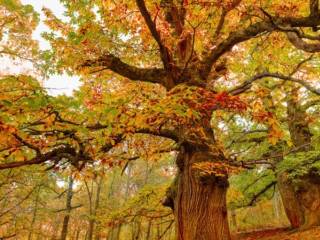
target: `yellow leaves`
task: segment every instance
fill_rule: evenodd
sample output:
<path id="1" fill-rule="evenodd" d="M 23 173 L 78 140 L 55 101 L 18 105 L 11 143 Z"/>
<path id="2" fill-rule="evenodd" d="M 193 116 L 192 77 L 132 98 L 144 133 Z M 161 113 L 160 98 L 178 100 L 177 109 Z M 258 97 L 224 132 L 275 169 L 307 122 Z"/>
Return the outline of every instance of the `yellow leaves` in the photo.
<path id="1" fill-rule="evenodd" d="M 7 133 L 12 134 L 17 132 L 17 129 L 13 126 L 8 124 L 2 123 L 0 120 L 0 131 L 6 132 Z"/>
<path id="2" fill-rule="evenodd" d="M 17 161 L 23 161 L 27 160 L 27 158 L 25 154 L 21 151 L 17 150 L 19 151 L 15 151 L 12 155 L 15 159 Z"/>
<path id="3" fill-rule="evenodd" d="M 255 93 L 258 97 L 263 98 L 269 95 L 270 93 L 270 89 L 259 87 L 255 92 Z"/>
<path id="4" fill-rule="evenodd" d="M 283 138 L 283 132 L 280 127 L 277 123 L 273 124 L 272 124 L 269 129 L 270 129 L 268 135 L 268 139 L 271 144 L 274 145 L 282 138 Z"/>
<path id="5" fill-rule="evenodd" d="M 43 120 L 44 124 L 45 129 L 46 128 L 50 128 L 49 127 L 53 126 L 56 118 L 55 115 L 51 114 L 51 115 Z"/>
<path id="6" fill-rule="evenodd" d="M 253 107 L 253 119 L 258 122 L 267 125 L 269 130 L 268 137 L 269 142 L 274 145 L 284 136 L 283 132 L 278 121 L 275 117 L 273 113 L 266 111 L 261 101 L 257 100 L 255 101 L 254 101 L 252 105 Z"/>
<path id="7" fill-rule="evenodd" d="M 232 166 L 225 162 L 210 162 L 206 161 L 208 162 L 204 162 L 194 163 L 192 167 L 192 168 L 200 171 L 200 175 L 203 176 L 211 175 L 219 177 L 225 177 L 229 175 L 231 173 L 238 172 L 240 169 L 237 167 Z"/>

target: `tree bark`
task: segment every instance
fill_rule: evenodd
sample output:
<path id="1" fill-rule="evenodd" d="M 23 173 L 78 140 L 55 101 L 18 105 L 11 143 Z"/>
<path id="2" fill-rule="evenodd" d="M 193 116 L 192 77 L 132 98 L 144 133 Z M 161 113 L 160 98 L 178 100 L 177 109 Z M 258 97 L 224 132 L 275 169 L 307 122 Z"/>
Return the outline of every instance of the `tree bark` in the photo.
<path id="1" fill-rule="evenodd" d="M 66 214 L 64 217 L 63 223 L 63 227 L 61 233 L 61 240 L 66 240 L 67 235 L 68 231 L 68 226 L 70 218 L 70 216 L 72 208 L 71 203 L 73 195 L 73 183 L 74 181 L 72 177 L 70 175 L 69 179 L 68 190 L 67 194 L 66 209 Z"/>
<path id="2" fill-rule="evenodd" d="M 103 183 L 103 177 L 101 176 L 97 184 L 97 189 L 95 203 L 94 214 L 95 219 L 97 217 L 97 212 L 99 208 L 100 202 L 100 196 Z M 97 225 L 99 224 L 97 224 L 95 232 L 95 240 L 99 240 L 100 238 L 100 226 Z M 94 218 L 93 223 L 94 225 L 96 222 L 96 221 Z"/>
<path id="3" fill-rule="evenodd" d="M 302 178 L 298 186 L 298 189 L 296 193 L 297 195 L 298 200 L 301 205 L 301 207 L 304 217 L 304 221 L 302 226 L 300 227 L 303 229 L 307 229 L 316 226 L 320 226 L 320 176 L 312 173 L 309 173 L 308 175 Z"/>
<path id="4" fill-rule="evenodd" d="M 288 179 L 286 173 L 282 173 L 284 174 L 279 174 L 277 177 L 277 181 L 279 190 L 282 200 L 284 207 L 285 212 L 290 223 L 292 228 L 299 228 L 304 222 L 304 217 L 302 209 L 299 201 L 298 200 L 294 187 Z"/>
<path id="5" fill-rule="evenodd" d="M 278 176 L 278 181 L 279 189 L 287 216 L 293 228 L 301 228 L 306 229 L 315 226 L 320 226 L 320 178 L 319 174 L 315 174 L 310 169 L 309 172 L 304 176 L 297 179 L 298 185 L 294 185 L 292 181 L 288 180 L 287 173 L 283 173 Z M 301 147 L 300 151 L 307 151 L 312 150 L 311 143 L 311 139 L 312 135 L 308 126 L 308 122 L 306 120 L 306 113 L 298 104 L 294 96 L 297 96 L 297 89 L 293 89 L 289 97 L 287 110 L 289 130 L 294 147 Z"/>
<path id="6" fill-rule="evenodd" d="M 40 184 L 38 187 L 37 194 L 36 196 L 34 208 L 33 215 L 30 227 L 29 235 L 28 236 L 28 240 L 31 240 L 32 238 L 34 225 L 36 220 L 38 210 L 38 206 L 40 194 L 40 190 L 42 185 Z"/>
<path id="7" fill-rule="evenodd" d="M 149 240 L 151 238 L 151 234 L 152 220 L 149 220 L 147 228 L 146 236 L 145 240 Z"/>
<path id="8" fill-rule="evenodd" d="M 193 164 L 198 162 L 217 161 L 223 161 L 220 154 L 214 155 L 208 151 L 190 146 L 186 146 L 180 151 L 180 155 L 177 159 L 177 164 L 179 168 L 178 176 L 175 182 L 176 190 L 170 190 L 172 194 L 174 206 L 173 205 L 176 225 L 177 240 L 230 240 L 230 236 L 227 215 L 226 196 L 228 185 L 228 181 L 227 177 L 207 176 L 200 176 L 193 167 Z"/>

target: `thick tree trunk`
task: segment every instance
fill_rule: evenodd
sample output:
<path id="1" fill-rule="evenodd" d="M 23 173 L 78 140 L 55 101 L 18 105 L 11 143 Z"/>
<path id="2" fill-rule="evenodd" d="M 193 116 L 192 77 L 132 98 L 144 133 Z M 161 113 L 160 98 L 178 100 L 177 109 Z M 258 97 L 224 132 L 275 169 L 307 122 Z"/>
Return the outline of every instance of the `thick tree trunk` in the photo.
<path id="1" fill-rule="evenodd" d="M 320 226 L 320 178 L 319 174 L 314 174 L 310 169 L 308 174 L 298 179 L 299 184 L 295 185 L 286 178 L 286 173 L 281 174 L 278 178 L 279 189 L 287 216 L 293 228 L 301 228 L 306 229 L 315 226 Z M 312 135 L 308 126 L 308 122 L 305 120 L 307 116 L 305 111 L 298 104 L 294 96 L 298 96 L 294 89 L 291 94 L 293 97 L 289 97 L 287 110 L 289 122 L 288 122 L 291 138 L 294 146 L 300 148 L 300 151 L 307 151 L 312 150 L 311 143 Z"/>
<path id="2" fill-rule="evenodd" d="M 297 228 L 301 226 L 304 222 L 304 218 L 303 214 L 302 207 L 299 202 L 293 186 L 289 180 L 288 181 L 287 176 L 284 172 L 283 174 L 279 174 L 277 178 L 278 186 L 279 190 L 287 217 L 290 223 L 293 228 Z"/>
<path id="3" fill-rule="evenodd" d="M 198 149 L 193 149 L 189 146 L 185 146 L 180 153 L 180 155 L 177 160 L 177 164 L 179 168 L 179 174 L 176 180 L 176 191 L 174 194 L 174 212 L 176 223 L 177 240 L 230 240 L 230 236 L 227 215 L 226 198 L 226 194 L 228 186 L 228 182 L 227 177 L 217 177 L 212 175 L 208 176 L 200 176 L 198 171 L 193 168 L 193 163 L 213 161 L 222 161 L 220 153 L 215 156 L 204 150 Z"/>
<path id="4" fill-rule="evenodd" d="M 296 193 L 297 195 L 298 200 L 301 205 L 304 216 L 304 222 L 302 226 L 300 227 L 303 229 L 307 229 L 311 227 L 318 226 L 320 226 L 320 177 L 316 174 L 309 173 L 309 175 L 302 178 L 300 182 L 300 184 L 298 184 L 298 189 Z"/>
<path id="5" fill-rule="evenodd" d="M 287 179 L 285 174 L 282 174 L 278 179 L 279 188 L 283 203 L 286 214 L 293 228 L 298 228 L 307 229 L 314 226 L 320 226 L 320 181 L 319 176 L 312 176 L 312 174 L 299 179 L 299 183 L 295 190 L 292 183 Z"/>

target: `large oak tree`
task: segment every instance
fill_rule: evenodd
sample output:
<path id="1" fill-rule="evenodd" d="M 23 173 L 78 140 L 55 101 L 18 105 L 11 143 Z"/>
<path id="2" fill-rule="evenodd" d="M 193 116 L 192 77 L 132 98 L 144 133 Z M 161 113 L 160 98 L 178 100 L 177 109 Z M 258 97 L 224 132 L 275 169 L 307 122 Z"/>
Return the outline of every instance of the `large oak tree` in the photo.
<path id="1" fill-rule="evenodd" d="M 176 161 L 178 170 L 176 178 L 168 194 L 166 204 L 171 206 L 175 214 L 177 240 L 204 239 L 229 240 L 230 236 L 227 219 L 226 194 L 228 187 L 228 174 L 233 166 L 240 163 L 230 159 L 213 130 L 211 118 L 214 111 L 220 109 L 244 112 L 250 105 L 236 95 L 245 94 L 257 80 L 268 78 L 279 79 L 301 85 L 314 94 L 320 93 L 310 80 L 311 76 L 317 76 L 317 72 L 302 77 L 295 71 L 295 65 L 299 63 L 310 53 L 316 53 L 320 50 L 319 37 L 317 33 L 320 22 L 320 15 L 318 1 L 313 0 L 309 2 L 289 1 L 285 3 L 278 1 L 215 1 L 167 0 L 155 1 L 133 0 L 109 1 L 98 0 L 94 1 L 60 1 L 65 4 L 67 18 L 63 21 L 54 16 L 48 8 L 44 10 L 47 17 L 46 23 L 53 31 L 44 35 L 52 44 L 51 65 L 46 67 L 53 71 L 65 71 L 83 76 L 87 84 L 99 82 L 102 84 L 94 87 L 93 102 L 86 102 L 91 110 L 100 100 L 103 82 L 111 81 L 119 91 L 127 79 L 138 82 L 136 86 L 143 85 L 147 96 L 148 105 L 137 101 L 124 104 L 115 113 L 110 109 L 99 116 L 91 116 L 90 121 L 85 117 L 75 114 L 67 119 L 58 112 L 51 109 L 43 112 L 46 116 L 52 116 L 52 122 L 89 129 L 89 137 L 84 141 L 73 131 L 61 132 L 60 125 L 56 131 L 65 136 L 63 143 L 44 153 L 38 148 L 33 147 L 16 134 L 14 136 L 16 142 L 28 147 L 37 154 L 34 158 L 23 163 L 10 163 L 2 168 L 45 162 L 49 158 L 54 158 L 57 162 L 67 157 L 80 169 L 78 160 L 91 161 L 101 155 L 92 157 L 93 153 L 106 152 L 116 144 L 124 140 L 127 134 L 139 133 L 155 135 L 174 140 L 179 153 Z M 271 112 L 259 110 L 252 115 L 257 121 L 266 122 L 270 132 L 272 141 L 277 132 Z M 102 129 L 109 129 L 107 144 L 102 145 L 98 151 L 86 148 L 85 143 L 94 143 L 95 133 Z M 260 59 L 253 70 L 248 64 L 249 49 L 253 46 L 268 45 L 268 50 L 260 50 Z M 275 62 L 280 55 L 295 56 L 301 56 L 284 66 Z M 237 66 L 242 69 L 251 68 L 251 71 L 238 71 Z M 107 120 L 110 115 L 117 115 L 111 121 Z M 271 59 L 271 67 L 263 65 Z M 48 135 L 38 131 L 39 136 Z M 6 129 L 14 133 L 15 129 Z M 202 172 L 209 167 L 209 172 Z"/>

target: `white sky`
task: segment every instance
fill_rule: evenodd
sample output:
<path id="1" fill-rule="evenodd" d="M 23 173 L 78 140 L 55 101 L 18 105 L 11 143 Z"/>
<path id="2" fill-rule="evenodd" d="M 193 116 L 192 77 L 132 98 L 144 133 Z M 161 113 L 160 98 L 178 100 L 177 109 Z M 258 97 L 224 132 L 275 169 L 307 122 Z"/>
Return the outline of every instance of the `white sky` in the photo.
<path id="1" fill-rule="evenodd" d="M 37 12 L 40 13 L 40 21 L 39 25 L 33 35 L 33 38 L 39 41 L 39 45 L 41 50 L 50 49 L 50 44 L 41 37 L 41 33 L 49 30 L 43 22 L 44 16 L 41 10 L 44 7 L 51 9 L 54 14 L 59 18 L 63 19 L 66 16 L 63 16 L 64 8 L 62 4 L 57 0 L 21 0 L 22 4 L 28 4 L 32 5 Z M 68 95 L 72 95 L 73 90 L 79 88 L 80 84 L 79 77 L 75 76 L 71 77 L 65 74 L 63 75 L 54 75 L 52 76 L 44 82 L 44 87 L 48 89 L 49 94 L 54 95 L 64 94 Z M 30 63 L 23 64 L 23 66 L 20 64 L 16 66 L 12 63 L 9 65 L 1 69 L 10 69 L 9 73 L 19 73 L 23 68 L 24 72 L 27 67 L 33 68 Z"/>

